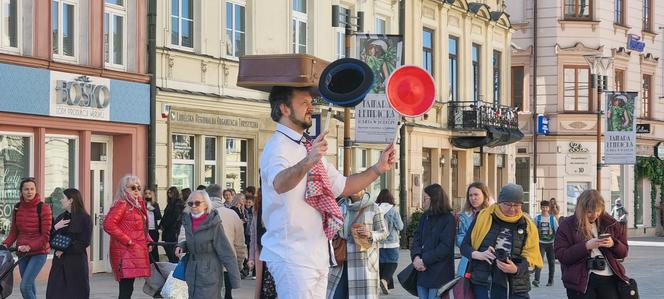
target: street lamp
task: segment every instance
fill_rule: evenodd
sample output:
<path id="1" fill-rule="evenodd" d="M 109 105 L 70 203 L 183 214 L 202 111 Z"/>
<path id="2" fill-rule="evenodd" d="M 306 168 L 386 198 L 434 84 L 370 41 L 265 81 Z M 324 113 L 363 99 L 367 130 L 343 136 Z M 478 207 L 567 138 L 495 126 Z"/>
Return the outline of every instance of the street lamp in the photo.
<path id="1" fill-rule="evenodd" d="M 601 156 L 601 121 L 602 117 L 601 104 L 603 92 L 608 88 L 608 76 L 606 75 L 611 68 L 613 63 L 613 57 L 608 57 L 596 55 L 584 55 L 584 57 L 589 66 L 591 76 L 590 83 L 590 89 L 596 89 L 597 100 L 596 98 L 597 129 L 596 150 L 596 162 L 597 166 L 596 175 L 596 188 L 598 192 L 601 192 L 601 173 L 602 169 Z"/>
<path id="2" fill-rule="evenodd" d="M 353 17 L 347 14 L 342 21 L 340 17 L 340 9 L 339 5 L 332 5 L 332 27 L 340 27 L 341 24 L 345 27 L 344 44 L 344 57 L 350 57 L 351 37 L 354 32 L 363 32 L 363 22 L 364 12 L 360 11 L 357 12 L 357 17 Z M 350 176 L 350 157 L 351 153 L 350 124 L 351 112 L 349 107 L 344 107 L 344 134 L 343 145 L 344 149 L 343 162 L 343 172 L 344 176 Z M 355 24 L 353 24 L 353 20 L 355 20 Z"/>

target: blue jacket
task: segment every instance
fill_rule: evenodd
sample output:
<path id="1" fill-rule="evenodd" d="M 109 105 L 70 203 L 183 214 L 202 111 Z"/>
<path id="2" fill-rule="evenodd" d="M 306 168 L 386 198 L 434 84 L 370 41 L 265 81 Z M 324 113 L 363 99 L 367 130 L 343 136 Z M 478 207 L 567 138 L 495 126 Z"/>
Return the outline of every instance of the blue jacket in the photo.
<path id="1" fill-rule="evenodd" d="M 459 226 L 458 230 L 456 234 L 456 246 L 460 248 L 464 238 L 475 217 L 473 212 L 461 212 L 459 215 Z M 457 275 L 462 276 L 465 274 L 467 268 L 468 262 L 468 258 L 462 256 L 457 269 Z"/>
<path id="2" fill-rule="evenodd" d="M 399 232 L 404 229 L 404 224 L 401 218 L 397 207 L 386 203 L 381 203 L 379 206 L 381 212 L 385 209 L 389 208 L 389 210 L 384 213 L 385 225 L 389 232 L 388 236 L 385 240 L 380 243 L 380 248 L 400 248 L 399 239 Z M 391 208 L 388 207 L 391 206 Z"/>
<path id="3" fill-rule="evenodd" d="M 420 256 L 424 263 L 426 271 L 418 273 L 417 280 L 417 285 L 426 288 L 439 288 L 454 278 L 454 243 L 456 227 L 456 221 L 454 215 L 450 213 L 439 215 L 433 215 L 427 210 L 422 216 L 413 237 L 411 248 L 411 259 Z"/>

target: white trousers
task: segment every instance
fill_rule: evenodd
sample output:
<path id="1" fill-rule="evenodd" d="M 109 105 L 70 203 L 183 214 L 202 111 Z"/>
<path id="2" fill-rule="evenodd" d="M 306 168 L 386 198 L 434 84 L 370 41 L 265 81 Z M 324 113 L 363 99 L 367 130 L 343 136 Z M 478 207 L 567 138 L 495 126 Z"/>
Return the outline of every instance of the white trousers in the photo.
<path id="1" fill-rule="evenodd" d="M 325 299 L 327 287 L 329 269 L 315 269 L 283 262 L 267 262 L 269 271 L 274 278 L 277 290 L 278 298 L 283 299 Z"/>

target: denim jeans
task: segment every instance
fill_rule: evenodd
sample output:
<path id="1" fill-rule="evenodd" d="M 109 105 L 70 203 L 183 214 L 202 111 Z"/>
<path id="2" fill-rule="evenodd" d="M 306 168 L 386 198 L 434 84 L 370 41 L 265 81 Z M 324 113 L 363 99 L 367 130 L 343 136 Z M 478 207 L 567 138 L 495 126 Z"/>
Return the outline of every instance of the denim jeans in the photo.
<path id="1" fill-rule="evenodd" d="M 437 299 L 437 293 L 438 289 L 434 288 L 428 288 L 422 287 L 418 285 L 417 288 L 418 298 L 421 299 Z"/>
<path id="2" fill-rule="evenodd" d="M 24 258 L 20 260 L 18 264 L 21 277 L 20 291 L 24 299 L 37 299 L 36 293 L 35 280 L 40 271 L 45 263 L 47 255 L 45 254 L 39 254 L 37 255 L 29 256 Z"/>

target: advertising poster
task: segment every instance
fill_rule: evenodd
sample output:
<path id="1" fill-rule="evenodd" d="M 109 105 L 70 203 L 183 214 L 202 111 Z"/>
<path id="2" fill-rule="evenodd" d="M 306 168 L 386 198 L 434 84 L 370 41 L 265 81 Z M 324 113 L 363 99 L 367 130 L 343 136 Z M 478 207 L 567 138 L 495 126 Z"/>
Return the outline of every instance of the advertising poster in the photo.
<path id="1" fill-rule="evenodd" d="M 637 92 L 606 92 L 606 106 L 605 143 L 605 149 L 604 153 L 606 165 L 633 165 L 636 161 L 636 132 L 635 109 L 637 97 Z"/>

